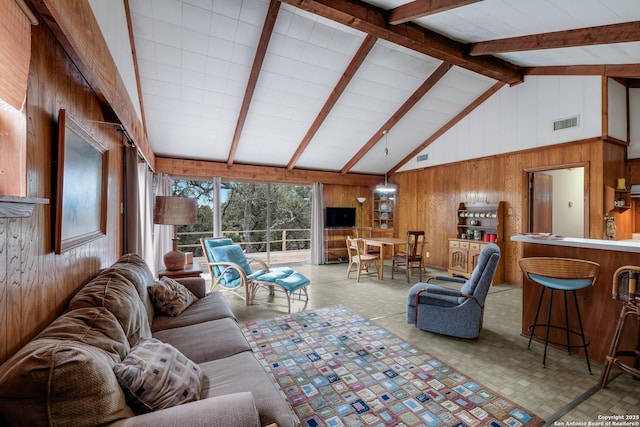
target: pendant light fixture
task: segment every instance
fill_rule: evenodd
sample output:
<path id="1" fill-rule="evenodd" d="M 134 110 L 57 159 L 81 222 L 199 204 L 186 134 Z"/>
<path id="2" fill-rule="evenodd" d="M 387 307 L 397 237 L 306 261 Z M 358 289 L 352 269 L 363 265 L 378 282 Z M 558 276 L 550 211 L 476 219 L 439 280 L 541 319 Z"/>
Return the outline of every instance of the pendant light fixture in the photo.
<path id="1" fill-rule="evenodd" d="M 383 130 L 383 134 L 385 137 L 385 177 L 384 184 L 378 184 L 376 187 L 376 191 L 380 192 L 389 193 L 394 193 L 397 189 L 397 185 L 388 183 L 387 178 L 387 171 L 388 167 L 387 162 L 388 152 L 388 130 Z"/>

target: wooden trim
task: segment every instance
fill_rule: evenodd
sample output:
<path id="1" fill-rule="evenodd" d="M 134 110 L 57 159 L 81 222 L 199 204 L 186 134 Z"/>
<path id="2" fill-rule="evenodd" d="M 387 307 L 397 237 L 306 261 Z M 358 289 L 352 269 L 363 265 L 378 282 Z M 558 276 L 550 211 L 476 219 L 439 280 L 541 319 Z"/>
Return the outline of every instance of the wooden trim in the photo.
<path id="1" fill-rule="evenodd" d="M 394 25 L 401 24 L 416 19 L 475 3 L 482 0 L 415 0 L 390 10 L 389 18 L 389 24 Z"/>
<path id="2" fill-rule="evenodd" d="M 614 77 L 640 77 L 640 64 L 601 64 L 599 65 L 583 65 L 561 66 L 549 66 L 529 67 L 524 70 L 524 75 L 598 75 Z"/>
<path id="3" fill-rule="evenodd" d="M 453 40 L 435 32 L 413 23 L 407 23 L 391 26 L 387 22 L 387 12 L 383 9 L 361 1 L 353 0 L 283 0 L 283 2 L 358 30 L 407 48 L 495 79 L 511 85 L 521 83 L 523 79 L 523 68 L 492 56 L 470 57 L 467 52 L 467 45 Z"/>
<path id="4" fill-rule="evenodd" d="M 626 147 L 629 146 L 629 142 L 621 140 L 617 138 L 606 135 L 602 139 L 607 142 L 615 144 L 622 145 Z"/>
<path id="5" fill-rule="evenodd" d="M 0 195 L 0 218 L 17 218 L 30 217 L 36 204 L 49 204 L 49 200 L 44 198 L 26 197 L 17 197 Z"/>
<path id="6" fill-rule="evenodd" d="M 146 133 L 147 126 L 142 89 L 140 78 L 139 68 L 133 28 L 129 0 L 123 0 L 123 1 L 127 23 L 129 38 L 132 56 L 138 96 L 140 106 L 142 126 Z"/>
<path id="7" fill-rule="evenodd" d="M 486 55 L 509 52 L 518 52 L 534 50 L 587 46 L 616 43 L 640 41 L 640 21 L 629 22 L 577 29 L 536 34 L 479 42 L 470 45 L 469 53 L 471 56 Z"/>
<path id="8" fill-rule="evenodd" d="M 608 103 L 609 105 L 608 98 L 608 77 L 604 76 L 601 79 L 601 92 L 602 97 L 601 102 L 602 106 L 601 127 L 602 127 L 601 132 L 603 140 L 608 136 Z"/>
<path id="9" fill-rule="evenodd" d="M 442 63 L 405 102 L 374 134 L 341 170 L 341 174 L 346 174 L 370 149 L 374 147 L 384 134 L 384 130 L 388 130 L 400 121 L 420 100 L 428 91 L 432 89 L 443 76 L 448 72 L 452 65 L 447 63 Z"/>
<path id="10" fill-rule="evenodd" d="M 312 184 L 317 182 L 328 184 L 373 187 L 383 179 L 383 175 L 359 174 L 349 174 L 343 175 L 337 172 L 318 171 L 302 169 L 289 170 L 284 167 L 277 167 L 236 164 L 230 166 L 225 163 L 209 161 L 168 158 L 157 157 L 156 162 L 156 172 L 169 174 L 178 177 L 201 178 L 221 177 L 223 179 L 229 179 L 241 181 L 262 182 L 297 184 Z"/>
<path id="11" fill-rule="evenodd" d="M 506 84 L 502 82 L 498 82 L 482 94 L 458 114 L 439 129 L 397 164 L 389 170 L 388 174 L 392 174 L 427 147 L 455 125 L 504 86 Z"/>
<path id="12" fill-rule="evenodd" d="M 266 54 L 268 46 L 280 8 L 280 1 L 276 0 L 271 0 L 269 6 L 266 16 L 265 21 L 256 51 L 245 93 L 240 110 L 229 153 L 227 163 L 230 167 L 234 163 L 234 159 L 253 96 Z"/>
<path id="13" fill-rule="evenodd" d="M 291 170 L 318 130 L 356 73 L 377 41 L 377 38 L 368 34 L 360 47 L 331 93 L 309 129 L 299 145 L 296 151 L 287 165 L 287 169 Z"/>

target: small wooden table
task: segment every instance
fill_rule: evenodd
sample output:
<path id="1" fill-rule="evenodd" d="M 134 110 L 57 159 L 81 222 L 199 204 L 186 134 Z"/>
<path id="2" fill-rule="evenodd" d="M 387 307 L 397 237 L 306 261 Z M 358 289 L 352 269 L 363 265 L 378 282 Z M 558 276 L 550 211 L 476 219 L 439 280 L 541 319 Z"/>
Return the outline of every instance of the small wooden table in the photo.
<path id="1" fill-rule="evenodd" d="M 378 238 L 366 238 L 362 239 L 365 244 L 365 248 L 368 246 L 372 246 L 380 248 L 380 264 L 379 279 L 383 281 L 384 265 L 384 246 L 391 246 L 392 250 L 392 254 L 395 254 L 395 245 L 406 244 L 406 239 L 394 238 L 390 238 L 380 237 Z"/>
<path id="2" fill-rule="evenodd" d="M 202 270 L 199 263 L 194 263 L 186 266 L 182 269 L 178 270 L 169 270 L 163 269 L 158 272 L 158 278 L 166 277 L 175 278 L 200 277 L 203 271 Z"/>

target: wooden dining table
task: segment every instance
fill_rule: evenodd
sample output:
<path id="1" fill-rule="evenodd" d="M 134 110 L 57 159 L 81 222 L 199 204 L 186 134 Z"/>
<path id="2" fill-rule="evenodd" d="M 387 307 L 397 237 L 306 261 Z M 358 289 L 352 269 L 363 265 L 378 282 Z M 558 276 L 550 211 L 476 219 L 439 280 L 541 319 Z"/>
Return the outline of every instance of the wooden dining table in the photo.
<path id="1" fill-rule="evenodd" d="M 380 256 L 379 271 L 378 276 L 380 280 L 383 280 L 384 273 L 385 247 L 390 246 L 392 250 L 392 255 L 395 254 L 395 245 L 406 245 L 406 239 L 395 238 L 391 237 L 379 237 L 377 238 L 363 238 L 365 245 L 365 253 L 368 249 L 368 247 L 375 247 L 379 248 L 380 252 Z"/>

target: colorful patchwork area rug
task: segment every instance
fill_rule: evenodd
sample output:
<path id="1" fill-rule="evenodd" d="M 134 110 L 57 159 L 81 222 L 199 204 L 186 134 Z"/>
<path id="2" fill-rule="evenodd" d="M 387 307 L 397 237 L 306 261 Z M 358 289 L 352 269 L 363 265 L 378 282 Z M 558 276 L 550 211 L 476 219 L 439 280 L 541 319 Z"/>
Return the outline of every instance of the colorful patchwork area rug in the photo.
<path id="1" fill-rule="evenodd" d="M 298 416 L 302 426 L 495 426 L 540 426 L 544 421 L 530 412 L 400 339 L 384 329 L 341 306 L 336 306 L 243 323 L 241 327 L 256 356 L 278 384 Z"/>

